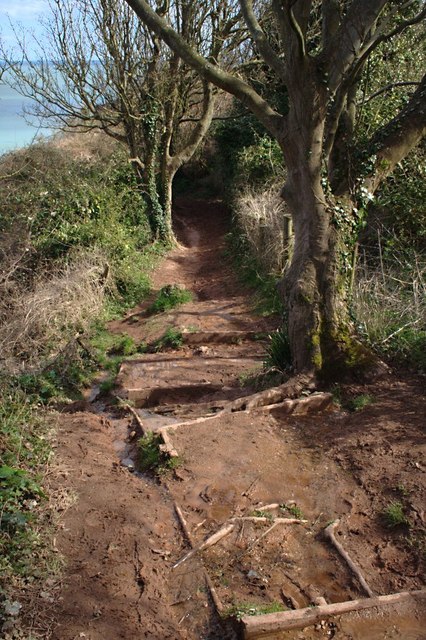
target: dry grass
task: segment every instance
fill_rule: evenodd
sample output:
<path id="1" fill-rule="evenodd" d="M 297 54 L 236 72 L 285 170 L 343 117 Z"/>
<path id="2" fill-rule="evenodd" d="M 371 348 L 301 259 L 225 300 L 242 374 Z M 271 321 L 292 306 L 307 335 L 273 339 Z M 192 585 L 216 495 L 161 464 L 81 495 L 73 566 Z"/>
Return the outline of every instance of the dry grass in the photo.
<path id="1" fill-rule="evenodd" d="M 413 255 L 410 260 L 401 258 L 392 260 L 391 266 L 381 263 L 373 269 L 366 264 L 358 266 L 357 275 L 353 292 L 353 308 L 356 319 L 367 335 L 371 343 L 380 349 L 385 350 L 402 347 L 410 349 L 410 342 L 426 330 L 426 262 L 419 255 Z M 397 345 L 400 341 L 405 341 L 404 345 Z"/>
<path id="2" fill-rule="evenodd" d="M 105 259 L 101 254 L 94 252 L 77 253 L 64 265 L 48 273 L 38 273 L 32 280 L 24 277 L 22 268 L 25 258 L 25 252 L 18 254 L 8 254 L 8 258 L 2 261 L 0 276 L 0 359 L 3 369 L 10 373 L 15 373 L 24 369 L 40 368 L 48 361 L 61 353 L 76 333 L 84 332 L 92 320 L 100 311 L 104 302 L 105 286 Z"/>
<path id="3" fill-rule="evenodd" d="M 249 190 L 242 193 L 235 200 L 235 211 L 238 223 L 250 247 L 257 262 L 264 268 L 266 273 L 281 273 L 288 260 L 291 249 L 291 227 L 290 216 L 282 199 L 279 195 L 279 188 L 275 185 L 262 192 L 258 193 Z"/>

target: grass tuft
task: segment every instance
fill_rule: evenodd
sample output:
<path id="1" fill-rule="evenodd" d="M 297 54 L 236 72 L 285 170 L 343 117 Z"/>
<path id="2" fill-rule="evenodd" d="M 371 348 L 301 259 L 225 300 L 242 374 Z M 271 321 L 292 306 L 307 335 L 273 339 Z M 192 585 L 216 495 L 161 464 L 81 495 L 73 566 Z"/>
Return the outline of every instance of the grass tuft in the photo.
<path id="1" fill-rule="evenodd" d="M 235 603 L 224 612 L 223 617 L 235 617 L 237 620 L 241 620 L 245 616 L 254 616 L 285 611 L 286 609 L 281 603 L 275 602 L 265 604 L 243 603 Z"/>
<path id="2" fill-rule="evenodd" d="M 382 511 L 382 518 L 384 523 L 386 527 L 392 529 L 397 527 L 409 525 L 409 521 L 404 512 L 404 509 L 402 503 L 398 501 L 393 501 Z"/>
<path id="3" fill-rule="evenodd" d="M 374 403 L 374 396 L 367 394 L 361 394 L 351 399 L 348 403 L 348 409 L 355 412 L 360 411 L 366 407 Z"/>
<path id="4" fill-rule="evenodd" d="M 157 295 L 156 299 L 153 304 L 149 307 L 148 312 L 153 314 L 167 311 L 180 305 L 192 301 L 192 296 L 191 292 L 176 285 L 168 284 L 161 288 Z"/>
<path id="5" fill-rule="evenodd" d="M 153 432 L 149 432 L 138 440 L 138 449 L 137 466 L 139 471 L 144 472 L 152 472 L 159 476 L 170 470 L 177 468 L 181 463 L 181 459 L 175 457 L 171 458 L 160 449 L 161 442 L 161 437 L 157 434 Z"/>
<path id="6" fill-rule="evenodd" d="M 269 343 L 268 345 L 264 363 L 265 367 L 269 369 L 273 368 L 283 372 L 287 370 L 291 367 L 291 353 L 289 340 L 287 332 L 283 329 L 280 329 L 269 335 Z"/>
<path id="7" fill-rule="evenodd" d="M 179 349 L 183 344 L 183 338 L 181 330 L 173 327 L 168 328 L 163 336 L 157 340 L 154 346 L 155 352 L 160 352 L 164 350 L 169 348 L 174 349 Z"/>

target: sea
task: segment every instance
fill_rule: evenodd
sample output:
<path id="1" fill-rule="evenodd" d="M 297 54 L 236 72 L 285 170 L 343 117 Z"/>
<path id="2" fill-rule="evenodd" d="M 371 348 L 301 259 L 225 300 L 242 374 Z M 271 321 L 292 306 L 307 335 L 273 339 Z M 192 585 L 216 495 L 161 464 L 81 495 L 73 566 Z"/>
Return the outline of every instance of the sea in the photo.
<path id="1" fill-rule="evenodd" d="M 34 141 L 50 135 L 52 131 L 43 127 L 33 118 L 24 115 L 25 108 L 31 108 L 32 99 L 24 97 L 6 83 L 0 81 L 0 155 L 29 145 Z"/>

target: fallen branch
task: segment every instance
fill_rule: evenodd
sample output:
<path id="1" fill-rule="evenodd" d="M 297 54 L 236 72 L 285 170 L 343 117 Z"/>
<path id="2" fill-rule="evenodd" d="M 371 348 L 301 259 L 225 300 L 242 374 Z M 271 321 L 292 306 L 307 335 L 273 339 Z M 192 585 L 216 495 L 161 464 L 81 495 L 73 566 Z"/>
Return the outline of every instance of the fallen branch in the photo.
<path id="1" fill-rule="evenodd" d="M 257 616 L 245 616 L 241 619 L 244 640 L 248 640 L 292 629 L 303 628 L 314 624 L 327 617 L 343 614 L 349 612 L 413 601 L 426 599 L 426 589 L 412 592 L 402 592 L 388 595 L 318 606 L 314 608 L 310 607 L 293 611 L 287 611 Z"/>
<path id="2" fill-rule="evenodd" d="M 193 547 L 191 551 L 186 554 L 186 555 L 173 565 L 172 569 L 175 569 L 186 561 L 192 557 L 197 553 L 202 551 L 209 547 L 211 547 L 233 531 L 235 525 L 231 523 L 224 526 L 211 536 L 201 543 Z"/>
<path id="3" fill-rule="evenodd" d="M 203 565 L 203 570 L 207 587 L 208 587 L 211 597 L 218 614 L 220 614 L 223 612 L 224 608 L 218 596 L 215 588 L 212 582 L 210 577 L 207 572 Z M 194 542 L 192 536 L 190 532 L 184 516 L 179 506 L 175 502 L 174 504 L 175 510 L 180 524 L 188 543 L 192 547 L 194 547 Z"/>
<path id="4" fill-rule="evenodd" d="M 362 574 L 360 569 L 352 560 L 348 554 L 340 543 L 336 538 L 334 534 L 335 529 L 339 526 L 340 520 L 337 519 L 329 525 L 326 528 L 324 532 L 325 535 L 331 542 L 335 547 L 339 553 L 346 562 L 358 580 L 364 590 L 370 597 L 374 597 L 373 591 L 371 590 Z"/>

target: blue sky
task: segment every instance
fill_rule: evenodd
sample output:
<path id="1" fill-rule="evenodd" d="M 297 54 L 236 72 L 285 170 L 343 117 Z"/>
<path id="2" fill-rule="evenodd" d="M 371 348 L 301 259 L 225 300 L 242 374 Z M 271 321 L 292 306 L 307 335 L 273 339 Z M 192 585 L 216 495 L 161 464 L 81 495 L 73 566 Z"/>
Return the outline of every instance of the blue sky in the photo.
<path id="1" fill-rule="evenodd" d="M 19 32 L 20 26 L 26 31 L 34 32 L 36 34 L 40 33 L 40 26 L 38 22 L 39 17 L 49 12 L 48 0 L 0 0 L 0 36 L 7 49 L 14 46 L 15 38 L 10 23 L 11 22 L 16 26 Z"/>

